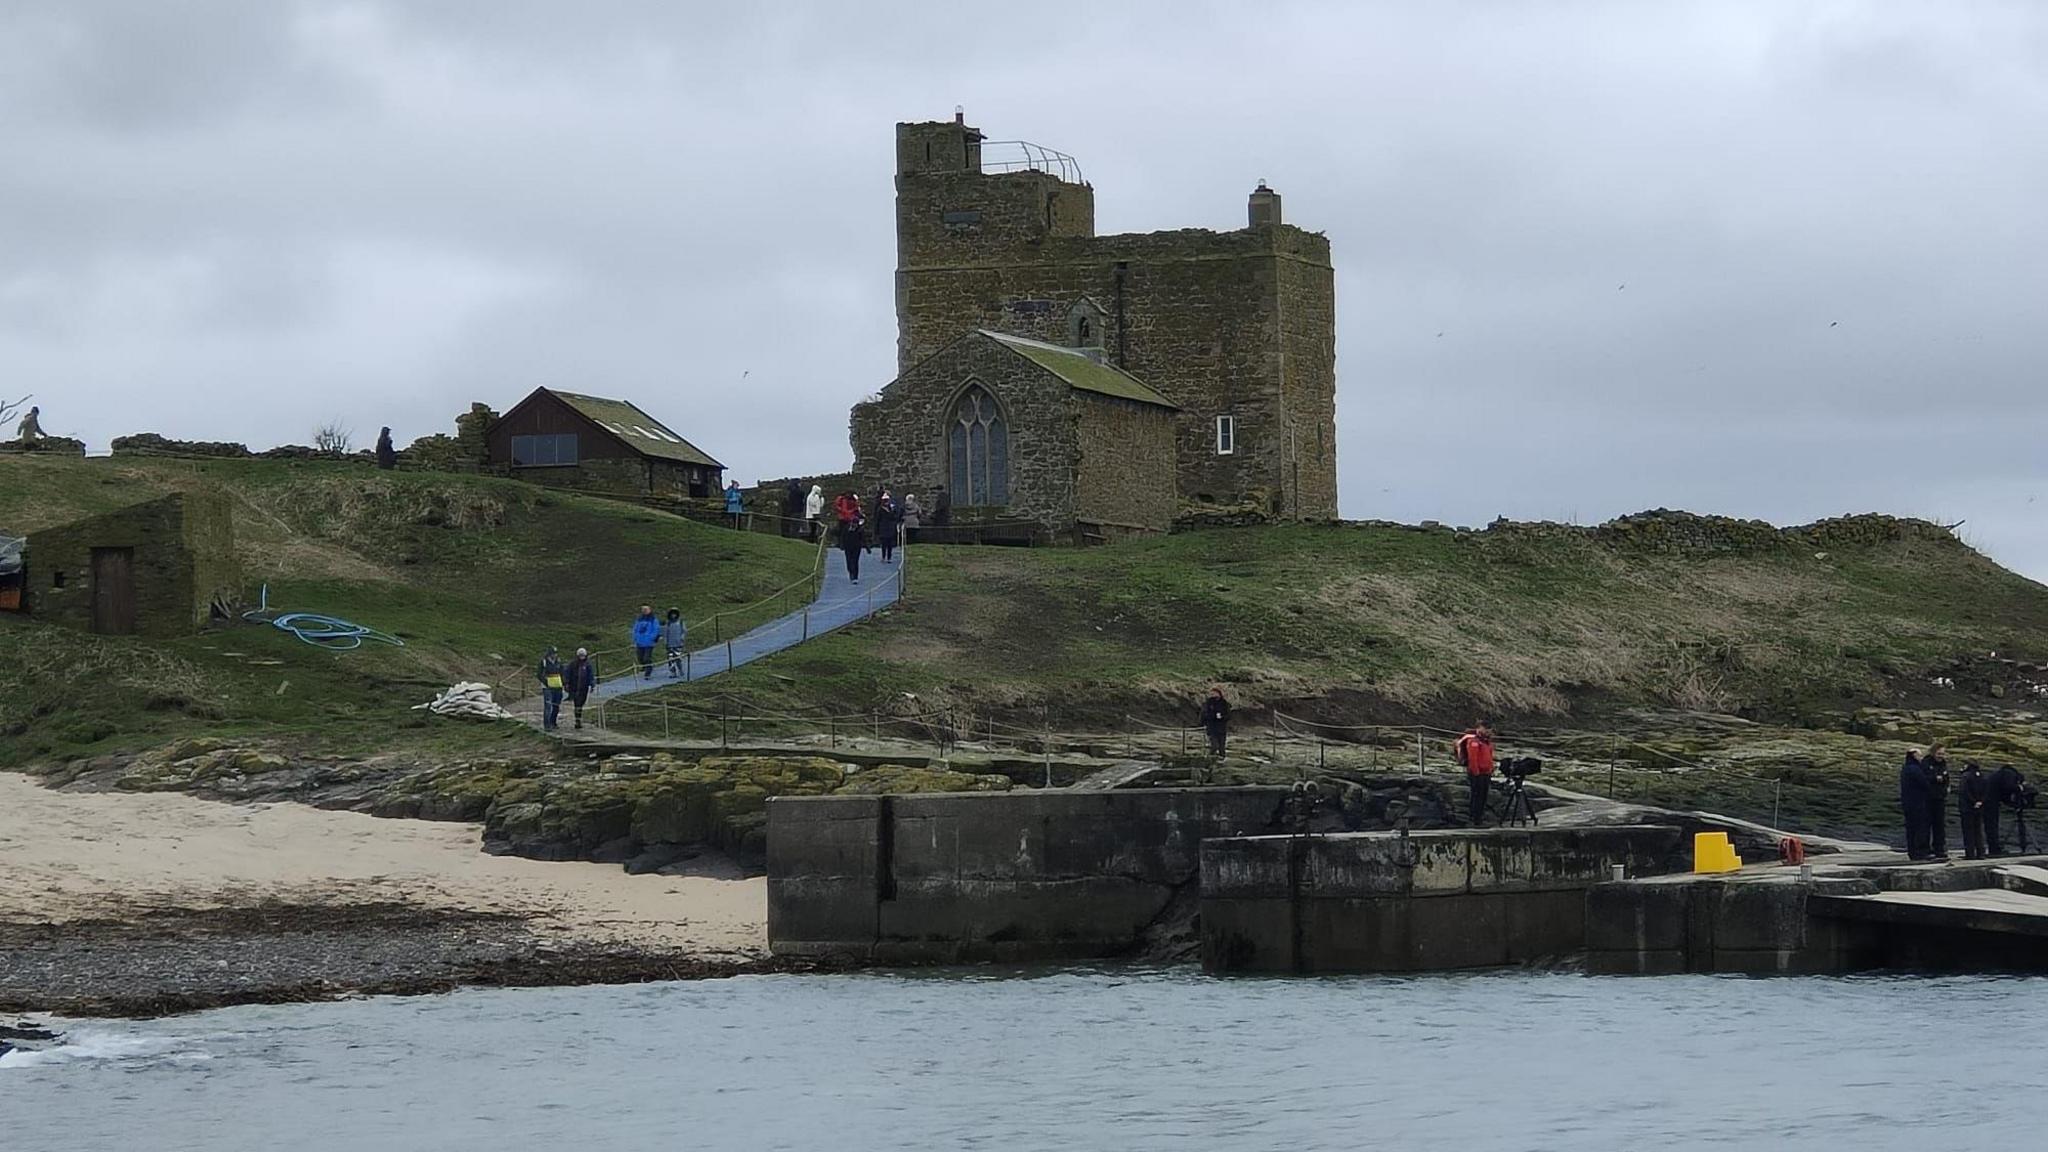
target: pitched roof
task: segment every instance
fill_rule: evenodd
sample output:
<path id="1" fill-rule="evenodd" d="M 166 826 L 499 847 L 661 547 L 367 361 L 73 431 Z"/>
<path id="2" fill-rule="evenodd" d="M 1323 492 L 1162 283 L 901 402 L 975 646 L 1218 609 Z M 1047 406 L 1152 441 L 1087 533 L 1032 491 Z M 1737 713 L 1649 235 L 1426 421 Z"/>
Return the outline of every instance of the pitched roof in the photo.
<path id="1" fill-rule="evenodd" d="M 725 467 L 631 403 L 552 389 L 546 389 L 555 397 L 616 436 L 627 446 L 642 455 L 719 469 Z"/>
<path id="2" fill-rule="evenodd" d="M 1083 351 L 983 329 L 979 332 L 1018 353 L 1077 389 L 1128 400 L 1171 408 L 1178 407 L 1161 394 L 1120 369 L 1094 360 Z"/>

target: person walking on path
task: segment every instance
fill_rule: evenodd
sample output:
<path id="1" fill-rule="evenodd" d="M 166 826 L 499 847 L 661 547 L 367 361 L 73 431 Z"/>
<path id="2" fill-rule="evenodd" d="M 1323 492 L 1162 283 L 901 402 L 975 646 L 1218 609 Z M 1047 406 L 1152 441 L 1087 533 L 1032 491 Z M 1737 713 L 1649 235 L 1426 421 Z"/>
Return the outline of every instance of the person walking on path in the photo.
<path id="1" fill-rule="evenodd" d="M 391 429 L 387 426 L 381 429 L 374 451 L 376 466 L 381 470 L 394 470 L 396 463 L 396 453 L 391 437 Z"/>
<path id="2" fill-rule="evenodd" d="M 671 677 L 680 678 L 684 672 L 684 650 L 687 634 L 687 627 L 678 608 L 670 607 L 662 627 L 662 637 L 665 648 L 667 669 Z"/>
<path id="3" fill-rule="evenodd" d="M 565 692 L 573 707 L 575 729 L 583 728 L 582 713 L 585 705 L 597 682 L 597 672 L 586 648 L 579 648 L 565 670 Z"/>
<path id="4" fill-rule="evenodd" d="M 860 554 L 864 546 L 864 516 L 857 496 L 848 490 L 836 499 L 835 508 L 838 524 L 838 544 L 844 554 L 847 572 L 851 583 L 859 584 Z"/>
<path id="5" fill-rule="evenodd" d="M 820 485 L 814 484 L 805 500 L 804 507 L 804 517 L 807 523 L 807 538 L 813 540 L 820 538 L 825 504 L 825 499 Z"/>
<path id="6" fill-rule="evenodd" d="M 1905 828 L 1907 854 L 1912 861 L 1923 861 L 1931 858 L 1931 821 L 1932 785 L 1924 760 L 1918 750 L 1908 750 L 1899 774 L 1900 801 Z"/>
<path id="7" fill-rule="evenodd" d="M 1200 714 L 1200 722 L 1206 733 L 1211 757 L 1224 757 L 1227 732 L 1230 718 L 1230 708 L 1220 685 L 1212 687 L 1210 694 L 1203 702 Z"/>
<path id="8" fill-rule="evenodd" d="M 906 545 L 912 541 L 913 534 L 922 526 L 924 514 L 920 503 L 915 493 L 907 493 L 904 499 L 902 509 L 902 523 L 904 531 L 904 541 Z"/>
<path id="9" fill-rule="evenodd" d="M 631 639 L 644 680 L 652 677 L 654 649 L 662 634 L 661 624 L 650 605 L 642 605 L 638 616 L 632 625 Z"/>
<path id="10" fill-rule="evenodd" d="M 724 507 L 732 528 L 739 531 L 743 526 L 744 506 L 742 493 L 736 480 L 731 480 L 724 492 Z"/>
<path id="11" fill-rule="evenodd" d="M 793 478 L 788 481 L 784 499 L 782 535 L 786 537 L 795 537 L 803 534 L 802 522 L 805 517 L 805 493 L 800 482 Z"/>
<path id="12" fill-rule="evenodd" d="M 561 704 L 565 691 L 564 668 L 558 657 L 556 647 L 550 646 L 544 650 L 537 671 L 537 676 L 542 687 L 543 705 L 542 730 L 551 732 L 557 729 Z"/>
<path id="13" fill-rule="evenodd" d="M 1468 816 L 1470 825 L 1475 828 L 1483 827 L 1487 801 L 1495 768 L 1494 733 L 1489 722 L 1481 721 L 1471 730 L 1459 737 L 1454 746 L 1456 760 L 1464 769 L 1467 776 L 1469 793 Z"/>
<path id="14" fill-rule="evenodd" d="M 876 539 L 881 551 L 881 559 L 884 564 L 892 563 L 901 517 L 899 509 L 885 488 L 878 499 L 875 517 Z"/>
<path id="15" fill-rule="evenodd" d="M 1985 827 L 1987 812 L 1995 819 L 1990 780 L 1975 761 L 1966 761 L 1963 767 L 1957 794 L 1957 806 L 1965 860 L 1983 859 L 1987 857 Z"/>
<path id="16" fill-rule="evenodd" d="M 1929 780 L 1930 803 L 1929 808 L 1930 857 L 1940 860 L 1948 859 L 1946 832 L 1947 801 L 1951 788 L 1951 779 L 1943 745 L 1935 744 L 1930 747 L 1924 759 Z"/>

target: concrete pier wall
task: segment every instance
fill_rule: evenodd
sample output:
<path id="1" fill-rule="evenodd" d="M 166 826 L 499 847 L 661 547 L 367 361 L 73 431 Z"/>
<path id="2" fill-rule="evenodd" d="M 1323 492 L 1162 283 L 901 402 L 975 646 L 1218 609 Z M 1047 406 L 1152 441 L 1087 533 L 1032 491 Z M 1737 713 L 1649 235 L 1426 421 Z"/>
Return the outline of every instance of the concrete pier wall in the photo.
<path id="1" fill-rule="evenodd" d="M 1201 853 L 1201 951 L 1204 967 L 1211 972 L 1397 972 L 1480 967 L 1525 962 L 1582 951 L 1585 939 L 1585 892 L 1623 864 L 1629 875 L 1658 874 L 1686 864 L 1681 831 L 1667 826 L 1422 831 L 1405 838 L 1389 833 L 1357 833 L 1310 837 L 1264 836 L 1209 841 Z"/>
<path id="2" fill-rule="evenodd" d="M 1192 900 L 1203 839 L 1265 832 L 1280 828 L 1286 789 L 1264 787 L 795 798 L 774 798 L 767 803 L 768 930 L 770 949 L 778 955 L 848 955 L 885 962 L 1027 961 L 1108 957 L 1129 952 L 1176 904 Z"/>
<path id="3" fill-rule="evenodd" d="M 1882 970 L 2048 970 L 2048 899 L 2008 890 L 1992 865 L 1927 869 L 1915 866 L 1842 869 L 1843 874 L 1803 880 L 1792 870 L 1720 877 L 1674 876 L 1593 887 L 1586 893 L 1586 965 L 1589 973 L 1658 975 L 1680 973 L 1827 974 Z"/>

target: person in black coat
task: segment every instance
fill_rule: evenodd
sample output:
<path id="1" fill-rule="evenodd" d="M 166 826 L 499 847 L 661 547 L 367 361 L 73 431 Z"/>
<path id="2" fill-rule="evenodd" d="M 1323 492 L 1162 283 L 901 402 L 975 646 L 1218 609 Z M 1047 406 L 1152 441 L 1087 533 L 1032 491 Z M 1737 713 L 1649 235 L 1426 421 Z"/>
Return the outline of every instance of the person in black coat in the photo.
<path id="1" fill-rule="evenodd" d="M 1900 800 L 1905 827 L 1907 854 L 1912 861 L 1931 859 L 1931 817 L 1932 791 L 1931 780 L 1918 750 L 1909 750 L 1899 773 Z"/>
<path id="2" fill-rule="evenodd" d="M 376 466 L 382 470 L 391 470 L 395 468 L 396 460 L 396 452 L 392 441 L 390 427 L 383 427 L 376 443 L 374 453 Z"/>
<path id="3" fill-rule="evenodd" d="M 1985 815 L 1986 855 L 1992 857 L 2000 856 L 2005 853 L 2002 840 L 2001 819 L 2004 808 L 2009 805 L 2016 805 L 2022 793 L 2025 778 L 2012 764 L 2003 764 L 1990 777 L 1990 797 L 1987 803 Z"/>
<path id="4" fill-rule="evenodd" d="M 1930 746 L 1923 760 L 1928 775 L 1930 796 L 1929 815 L 1930 854 L 1933 859 L 1947 859 L 1946 822 L 1947 802 L 1951 789 L 1951 779 L 1944 746 L 1937 744 Z"/>
<path id="5" fill-rule="evenodd" d="M 803 535 L 808 526 L 804 523 L 805 517 L 806 493 L 799 479 L 791 478 L 785 490 L 783 527 L 782 536 L 798 536 Z"/>
<path id="6" fill-rule="evenodd" d="M 897 541 L 902 513 L 885 487 L 878 497 L 875 514 L 875 537 L 880 549 L 882 563 L 891 563 Z"/>
<path id="7" fill-rule="evenodd" d="M 1958 784 L 1957 806 L 1965 859 L 1982 859 L 1986 857 L 1986 820 L 1995 822 L 1997 814 L 1990 779 L 1976 762 L 1970 761 L 1964 764 Z"/>
<path id="8" fill-rule="evenodd" d="M 1208 737 L 1211 756 L 1220 757 L 1224 755 L 1227 731 L 1230 715 L 1230 708 L 1220 686 L 1215 686 L 1203 703 L 1200 715 L 1200 722 Z"/>

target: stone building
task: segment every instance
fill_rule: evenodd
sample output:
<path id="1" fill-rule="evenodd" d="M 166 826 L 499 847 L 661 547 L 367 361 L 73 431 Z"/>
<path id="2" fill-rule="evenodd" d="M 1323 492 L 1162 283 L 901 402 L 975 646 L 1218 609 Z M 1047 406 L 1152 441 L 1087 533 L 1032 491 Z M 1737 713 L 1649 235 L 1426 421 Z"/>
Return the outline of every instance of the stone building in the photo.
<path id="1" fill-rule="evenodd" d="M 943 485 L 961 517 L 1029 520 L 1060 527 L 1079 526 L 1105 534 L 1167 530 L 1177 510 L 1174 440 L 1177 408 L 1159 393 L 1090 352 L 980 329 L 957 337 L 898 377 L 878 397 L 854 408 L 852 423 L 856 475 L 899 491 L 930 492 Z"/>
<path id="2" fill-rule="evenodd" d="M 39 620 L 104 634 L 176 635 L 193 631 L 209 622 L 215 604 L 239 600 L 241 579 L 229 500 L 223 493 L 170 495 L 28 534 L 22 554 L 21 569 L 25 611 Z"/>
<path id="3" fill-rule="evenodd" d="M 541 387 L 490 423 L 484 435 L 489 465 L 536 483 L 616 494 L 678 499 L 714 497 L 721 487 L 724 466 L 633 404 Z"/>
<path id="4" fill-rule="evenodd" d="M 907 479 L 913 488 L 934 488 L 958 469 L 947 443 L 955 425 L 953 405 L 966 383 L 925 364 L 968 333 L 1001 333 L 1083 351 L 1172 404 L 1174 490 L 1177 504 L 1257 502 L 1283 518 L 1322 519 L 1336 516 L 1334 291 L 1328 239 L 1283 222 L 1280 195 L 1261 183 L 1249 198 L 1246 228 L 1223 233 L 1199 229 L 1101 236 L 1095 233 L 1093 192 L 1070 157 L 1028 144 L 989 142 L 958 115 L 951 121 L 897 125 L 898 381 L 883 392 L 903 411 L 918 410 L 927 423 L 877 440 L 878 422 L 857 411 L 853 422 L 857 470 Z M 1044 466 L 1039 445 L 1013 428 L 1008 461 L 1012 471 Z M 1155 517 L 1096 501 L 1103 514 L 1135 521 Z M 1013 479 L 1009 488 L 1037 500 L 1049 487 Z M 901 397 L 907 386 L 932 392 L 920 403 Z"/>

